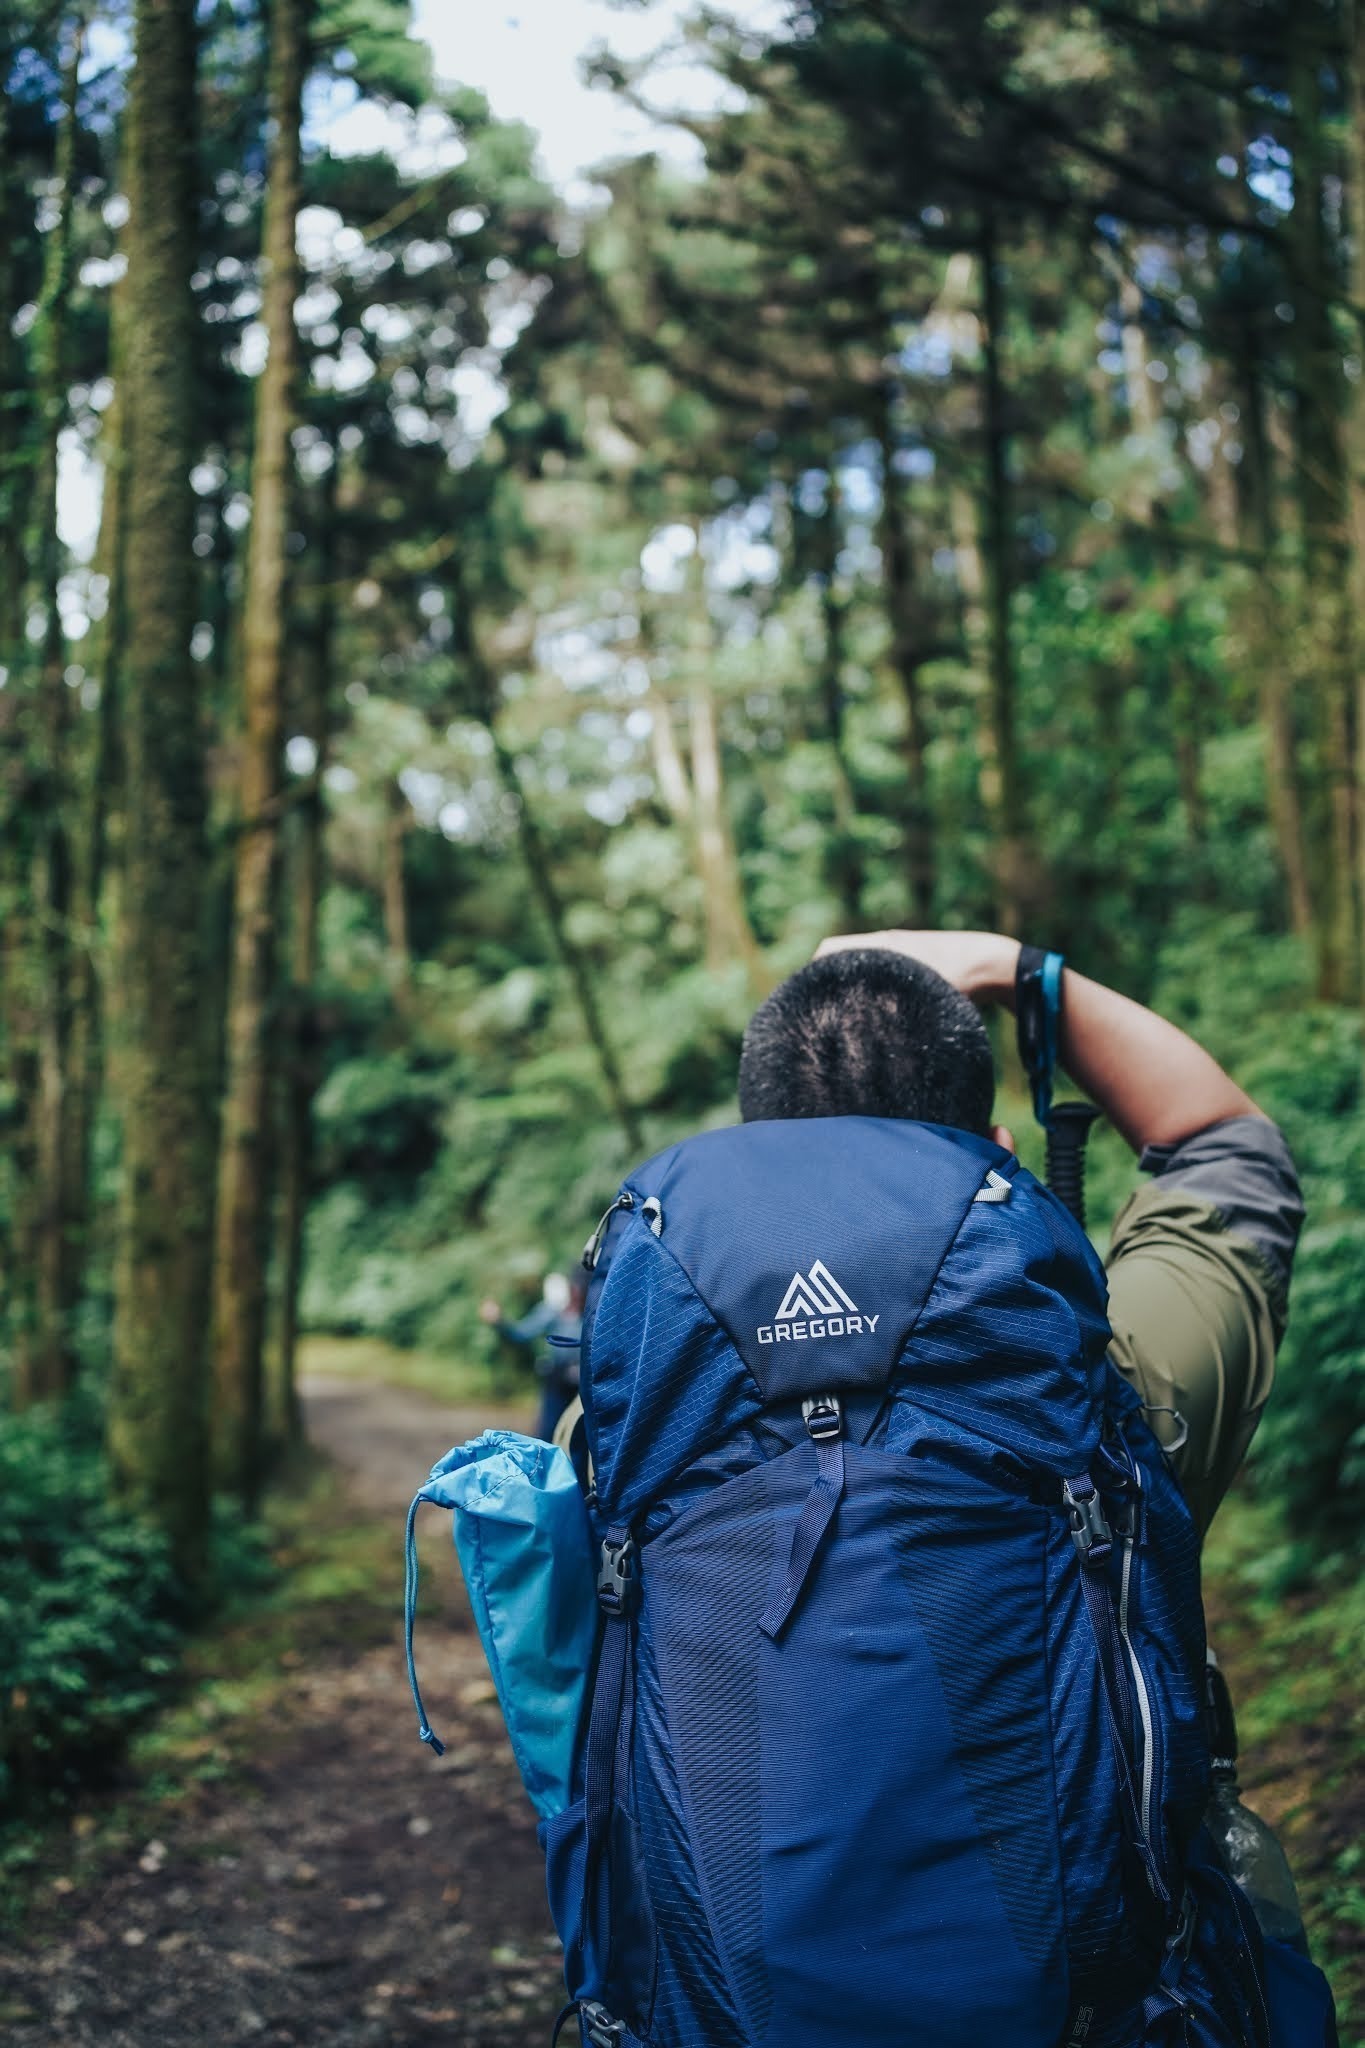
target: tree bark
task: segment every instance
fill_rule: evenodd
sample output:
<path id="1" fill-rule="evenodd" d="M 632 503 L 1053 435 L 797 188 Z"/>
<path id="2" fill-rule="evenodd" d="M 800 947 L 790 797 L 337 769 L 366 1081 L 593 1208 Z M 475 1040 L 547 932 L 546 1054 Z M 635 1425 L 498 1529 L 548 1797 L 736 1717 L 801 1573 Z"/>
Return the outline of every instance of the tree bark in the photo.
<path id="1" fill-rule="evenodd" d="M 688 698 L 695 840 L 698 872 L 702 883 L 704 923 L 704 955 L 707 967 L 718 971 L 740 962 L 751 984 L 757 981 L 759 970 L 758 949 L 743 901 L 738 864 L 726 809 L 722 766 L 714 695 L 705 674 L 695 675 Z"/>
<path id="2" fill-rule="evenodd" d="M 290 819 L 287 897 L 291 918 L 282 1033 L 278 1223 L 279 1343 L 272 1422 L 292 1445 L 302 1441 L 302 1414 L 297 1392 L 296 1363 L 305 1224 L 312 1179 L 312 1109 L 320 1078 L 320 1046 L 315 987 L 319 960 L 318 929 L 323 880 L 324 830 L 323 772 L 328 748 L 333 635 L 336 617 L 336 570 L 335 521 L 340 454 L 334 444 L 320 497 L 315 582 L 307 632 L 301 647 L 301 683 L 295 717 L 297 732 L 311 741 L 316 754 L 309 789 Z"/>
<path id="3" fill-rule="evenodd" d="M 301 125 L 311 0 L 272 0 L 268 101 L 270 136 L 262 233 L 263 320 L 268 340 L 267 361 L 256 385 L 251 524 L 248 546 L 243 638 L 243 702 L 238 825 L 234 856 L 231 957 L 226 1008 L 226 1064 L 217 1190 L 213 1300 L 213 1381 L 215 1461 L 223 1480 L 254 1510 L 262 1478 L 264 1372 L 270 1172 L 269 1036 L 271 1024 L 280 819 L 286 641 L 287 538 L 292 486 L 292 432 L 296 422 L 299 351 L 293 305 L 301 290 L 295 226 L 302 201 Z"/>
<path id="4" fill-rule="evenodd" d="M 206 1359 L 215 1128 L 201 1002 L 205 963 L 200 924 L 206 867 L 203 745 L 196 674 L 189 650 L 193 621 L 193 492 L 198 337 L 190 281 L 196 260 L 196 29 L 194 0 L 136 0 L 129 106 L 131 215 L 127 237 L 130 413 L 125 567 L 130 634 L 124 660 L 122 698 L 126 785 L 120 945 L 122 1180 L 108 1438 L 119 1490 L 167 1531 L 181 1572 L 192 1577 L 201 1569 L 209 1503 Z"/>
<path id="5" fill-rule="evenodd" d="M 1360 1000 L 1365 1008 L 1365 372 L 1361 373 L 1351 392 L 1349 423 L 1349 499 L 1350 579 L 1355 729 L 1356 865 L 1357 956 Z M 1352 299 L 1359 306 L 1365 293 L 1365 0 L 1347 0 L 1345 21 L 1349 78 L 1348 204 L 1352 239 Z M 1356 353 L 1365 364 L 1365 321 L 1357 320 Z"/>
<path id="6" fill-rule="evenodd" d="M 746 908 L 736 850 L 727 810 L 715 699 L 710 679 L 718 645 L 706 581 L 706 528 L 697 519 L 685 622 L 689 683 L 687 696 L 692 795 L 693 844 L 703 900 L 704 960 L 709 969 L 720 970 L 740 964 L 752 993 L 758 994 L 763 984 L 759 951 Z"/>
<path id="7" fill-rule="evenodd" d="M 502 741 L 492 716 L 487 727 L 493 740 L 495 761 L 506 792 L 516 799 L 518 837 L 529 878 L 546 920 L 555 949 L 569 977 L 589 1041 L 596 1056 L 610 1106 L 633 1155 L 643 1151 L 644 1140 L 638 1112 L 630 1102 L 586 958 L 568 932 L 563 900 L 556 882 L 541 833 L 528 804 L 513 757 Z"/>
<path id="8" fill-rule="evenodd" d="M 1357 795 L 1354 750 L 1355 715 L 1348 594 L 1347 497 L 1339 351 L 1332 328 L 1323 186 L 1327 170 L 1322 151 L 1321 81 L 1318 61 L 1293 24 L 1287 30 L 1291 93 L 1295 115 L 1294 206 L 1285 229 L 1296 314 L 1290 331 L 1296 411 L 1296 460 L 1304 577 L 1303 612 L 1298 639 L 1301 687 L 1313 710 L 1318 803 L 1322 814 L 1314 838 L 1319 849 L 1315 893 L 1319 993 L 1325 1000 L 1343 1000 L 1356 984 L 1355 848 Z"/>
<path id="9" fill-rule="evenodd" d="M 996 818 L 998 843 L 997 864 L 1001 928 L 1009 934 L 1020 932 L 1028 903 L 1032 867 L 1016 731 L 1016 679 L 1010 619 L 1014 568 L 1013 506 L 1008 469 L 1008 431 L 1001 354 L 1004 313 L 995 221 L 989 211 L 982 220 L 982 285 L 981 320 L 983 363 L 982 394 L 985 466 L 984 553 L 986 559 L 989 666 L 988 700 L 998 792 Z"/>
<path id="10" fill-rule="evenodd" d="M 16 1391 L 20 1400 L 63 1397 L 76 1375 L 70 1324 L 81 1280 L 77 1222 L 66 1211 L 71 1179 L 71 1074 L 73 947 L 72 830 L 74 821 L 72 695 L 65 682 L 67 648 L 58 599 L 64 556 L 57 528 L 59 441 L 68 417 L 67 371 L 69 307 L 74 271 L 74 216 L 78 78 L 85 26 L 78 20 L 71 28 L 63 62 L 63 110 L 55 145 L 56 217 L 47 236 L 32 355 L 38 428 L 28 547 L 34 605 L 44 621 L 31 738 L 32 860 L 30 869 L 32 965 L 37 1027 L 36 1087 L 31 1099 L 33 1182 L 24 1196 L 35 1205 L 29 1240 L 34 1263 L 31 1317 L 14 1354 Z"/>
<path id="11" fill-rule="evenodd" d="M 113 800 L 118 783 L 118 674 L 126 637 L 124 550 L 127 487 L 126 292 L 122 282 L 114 290 L 110 312 L 110 363 L 115 392 L 103 422 L 103 487 L 95 563 L 108 585 L 104 617 L 93 625 L 86 643 L 86 680 L 95 682 L 99 700 L 86 725 L 79 769 L 79 829 L 74 842 L 71 976 L 71 1035 L 68 1059 L 69 1137 L 64 1207 L 78 1250 L 82 1278 L 98 1246 L 101 1219 L 94 1204 L 92 1165 L 95 1123 L 104 1083 L 108 1039 L 114 1034 L 115 978 L 109 973 L 105 939 L 112 882 L 118 871 L 114 850 L 119 822 Z"/>
<path id="12" fill-rule="evenodd" d="M 1264 380 L 1258 363 L 1248 356 L 1239 364 L 1239 396 L 1244 422 L 1244 454 L 1239 473 L 1243 509 L 1252 545 L 1262 557 L 1250 606 L 1259 668 L 1258 694 L 1264 731 L 1268 807 L 1285 882 L 1290 927 L 1297 936 L 1309 941 L 1316 927 L 1308 860 L 1292 686 L 1292 668 L 1283 633 L 1283 606 L 1276 566 L 1278 536 L 1272 450 L 1266 421 Z"/>
<path id="13" fill-rule="evenodd" d="M 21 476 L 20 423 L 24 384 L 23 356 L 12 324 L 19 307 L 19 284 L 16 248 L 19 230 L 19 194 L 13 168 L 11 103 L 7 90 L 15 44 L 15 29 L 8 22 L 0 26 L 0 665 L 12 670 L 23 650 L 23 493 Z"/>
<path id="14" fill-rule="evenodd" d="M 411 806 L 396 776 L 387 788 L 382 857 L 382 906 L 389 979 L 396 1009 L 403 1015 L 410 1008 L 412 985 L 412 961 L 406 885 L 406 845 L 412 818 Z"/>
<path id="15" fill-rule="evenodd" d="M 650 738 L 655 777 L 663 804 L 674 824 L 685 830 L 690 830 L 693 810 L 691 785 L 673 724 L 673 708 L 671 702 L 657 686 L 652 686 L 647 702 L 651 718 Z"/>
<path id="16" fill-rule="evenodd" d="M 503 742 L 498 726 L 498 685 L 477 637 L 469 599 L 459 579 L 458 565 L 454 577 L 454 613 L 457 629 L 456 650 L 467 675 L 471 699 L 492 741 L 494 763 L 505 792 L 515 799 L 518 840 L 532 889 L 545 917 L 553 947 L 570 981 L 588 1040 L 596 1056 L 607 1101 L 633 1155 L 643 1151 L 643 1134 L 639 1114 L 627 1094 L 612 1038 L 607 1029 L 588 962 L 568 931 L 564 905 L 541 832 L 527 802 L 514 757 Z"/>
<path id="17" fill-rule="evenodd" d="M 840 493 L 834 459 L 830 459 L 824 506 L 819 521 L 821 542 L 820 595 L 823 636 L 820 665 L 820 690 L 824 713 L 825 736 L 830 749 L 833 796 L 833 825 L 826 856 L 826 875 L 839 900 L 842 919 L 855 929 L 861 918 L 863 863 L 854 825 L 857 812 L 856 790 L 847 754 L 843 676 L 846 657 L 847 599 L 839 587 L 838 562 L 841 546 Z"/>
<path id="18" fill-rule="evenodd" d="M 915 587 L 915 570 L 908 517 L 895 467 L 894 389 L 889 386 L 878 412 L 878 438 L 881 457 L 881 502 L 878 526 L 884 600 L 890 637 L 890 660 L 905 706 L 904 754 L 906 769 L 906 794 L 904 808 L 904 860 L 911 922 L 922 927 L 933 925 L 936 887 L 936 854 L 927 775 L 927 730 L 920 673 L 929 653 L 929 639 Z"/>

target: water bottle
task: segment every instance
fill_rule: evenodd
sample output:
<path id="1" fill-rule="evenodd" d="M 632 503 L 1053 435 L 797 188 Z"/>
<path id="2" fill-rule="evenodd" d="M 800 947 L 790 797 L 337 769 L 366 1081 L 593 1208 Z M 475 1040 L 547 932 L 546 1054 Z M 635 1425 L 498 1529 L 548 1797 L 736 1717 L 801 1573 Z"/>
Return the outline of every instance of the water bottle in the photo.
<path id="1" fill-rule="evenodd" d="M 1309 1955 L 1299 1898 L 1285 1854 L 1271 1827 L 1241 1801 L 1238 1784 L 1236 1723 L 1227 1684 L 1211 1650 L 1207 1660 L 1205 1701 L 1211 1754 L 1211 1793 L 1206 1815 L 1207 1826 L 1225 1868 L 1247 1897 L 1264 1934 Z"/>

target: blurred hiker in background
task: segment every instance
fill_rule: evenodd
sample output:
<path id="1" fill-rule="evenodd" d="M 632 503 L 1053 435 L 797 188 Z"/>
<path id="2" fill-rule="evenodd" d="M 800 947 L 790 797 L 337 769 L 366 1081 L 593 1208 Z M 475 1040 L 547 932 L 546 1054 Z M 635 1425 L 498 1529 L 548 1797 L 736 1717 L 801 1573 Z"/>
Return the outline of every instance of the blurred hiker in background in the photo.
<path id="1" fill-rule="evenodd" d="M 577 1397 L 579 1386 L 579 1356 L 585 1296 L 584 1282 L 552 1271 L 544 1277 L 541 1302 L 518 1321 L 505 1318 L 500 1302 L 490 1297 L 480 1304 L 479 1316 L 510 1344 L 532 1352 L 535 1373 L 543 1385 L 536 1434 L 549 1441 L 562 1415 Z"/>

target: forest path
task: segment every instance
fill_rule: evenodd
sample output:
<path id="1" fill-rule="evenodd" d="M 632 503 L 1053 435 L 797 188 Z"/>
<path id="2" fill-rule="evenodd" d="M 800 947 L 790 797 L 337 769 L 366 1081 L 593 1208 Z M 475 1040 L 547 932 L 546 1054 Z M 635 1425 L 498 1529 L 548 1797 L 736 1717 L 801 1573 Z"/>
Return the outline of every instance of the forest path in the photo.
<path id="1" fill-rule="evenodd" d="M 90 1885 L 57 1882 L 58 1900 L 36 1907 L 20 1942 L 0 1958 L 0 2036 L 14 2048 L 401 2048 L 543 2048 L 562 1998 L 561 1959 L 545 1903 L 543 1863 L 450 1548 L 449 1517 L 432 1509 L 419 1516 L 425 1585 L 439 1593 L 441 1615 L 421 1618 L 416 1643 L 424 1696 L 448 1751 L 439 1761 L 418 1745 L 398 1622 L 383 1643 L 331 1640 L 302 1653 L 267 1724 L 253 1730 L 246 1765 L 158 1813 L 156 1840 L 141 1839 L 103 1865 Z M 403 1517 L 412 1493 L 443 1450 L 493 1422 L 527 1425 L 526 1412 L 446 1406 L 409 1390 L 316 1377 L 304 1385 L 309 1436 L 340 1468 L 349 1500 L 391 1526 L 393 1613 L 401 1616 Z"/>

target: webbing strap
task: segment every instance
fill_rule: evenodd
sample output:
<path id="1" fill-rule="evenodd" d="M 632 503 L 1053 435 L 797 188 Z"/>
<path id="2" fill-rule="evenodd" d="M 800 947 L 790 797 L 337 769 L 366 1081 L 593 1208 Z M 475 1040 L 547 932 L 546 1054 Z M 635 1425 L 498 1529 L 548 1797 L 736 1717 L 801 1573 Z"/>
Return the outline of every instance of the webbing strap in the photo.
<path id="1" fill-rule="evenodd" d="M 585 1757 L 585 1813 L 586 1853 L 584 1883 L 584 1913 L 591 1938 L 587 1946 L 605 1968 L 610 1945 L 610 1892 L 607 1854 L 615 1787 L 618 1748 L 626 1698 L 632 1612 L 629 1601 L 612 1607 L 603 1601 L 604 1620 L 587 1735 Z M 609 1528 L 603 1547 L 604 1556 L 631 1544 L 628 1527 Z"/>
<path id="2" fill-rule="evenodd" d="M 792 1616 L 824 1538 L 835 1515 L 845 1484 L 844 1447 L 842 1435 L 816 1439 L 817 1475 L 795 1526 L 783 1587 L 773 1597 L 758 1624 L 763 1633 L 776 1642 Z"/>

